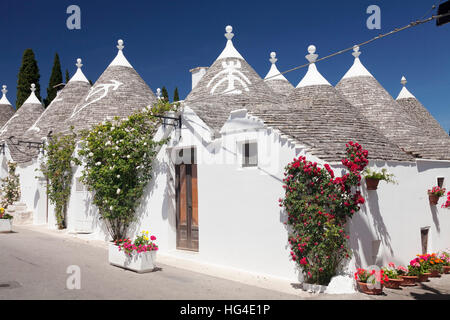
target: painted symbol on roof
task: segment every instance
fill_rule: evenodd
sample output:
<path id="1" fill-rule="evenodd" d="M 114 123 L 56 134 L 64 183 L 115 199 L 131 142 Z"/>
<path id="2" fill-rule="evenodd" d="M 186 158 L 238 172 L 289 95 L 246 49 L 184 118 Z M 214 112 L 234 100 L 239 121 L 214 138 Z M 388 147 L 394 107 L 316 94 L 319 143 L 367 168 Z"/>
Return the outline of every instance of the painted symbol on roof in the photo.
<path id="1" fill-rule="evenodd" d="M 221 75 L 225 76 L 215 84 L 212 88 L 210 92 L 213 95 L 218 87 L 227 81 L 228 83 L 227 88 L 220 93 L 231 94 L 240 94 L 243 92 L 235 87 L 235 82 L 241 83 L 240 84 L 247 93 L 249 91 L 248 84 L 251 84 L 250 80 L 240 71 L 237 69 L 241 69 L 241 63 L 239 60 L 227 62 L 223 60 L 222 64 L 223 70 L 215 75 L 210 81 L 207 86 L 208 89 Z"/>
<path id="2" fill-rule="evenodd" d="M 76 108 L 72 114 L 71 118 L 73 117 L 87 107 L 92 104 L 101 100 L 107 96 L 110 91 L 110 90 L 115 91 L 124 83 L 114 80 L 109 80 L 112 82 L 108 84 L 99 84 L 94 87 L 91 88 L 88 95 L 85 100 L 86 102 L 90 100 L 92 97 L 98 95 L 99 93 L 103 93 L 101 95 L 96 97 L 96 98 L 84 105 L 79 108 Z"/>

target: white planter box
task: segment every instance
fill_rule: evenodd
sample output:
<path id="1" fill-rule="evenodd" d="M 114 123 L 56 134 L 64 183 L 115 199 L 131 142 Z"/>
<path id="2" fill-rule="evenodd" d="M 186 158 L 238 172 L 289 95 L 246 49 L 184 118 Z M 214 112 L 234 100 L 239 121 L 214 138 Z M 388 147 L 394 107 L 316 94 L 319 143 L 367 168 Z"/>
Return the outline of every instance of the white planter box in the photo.
<path id="1" fill-rule="evenodd" d="M 113 243 L 109 243 L 109 263 L 112 265 L 131 270 L 140 273 L 150 272 L 154 270 L 156 266 L 155 267 L 156 255 L 156 251 L 150 251 L 139 253 L 134 253 L 129 256 L 123 251 L 119 251 L 119 247 Z"/>
<path id="2" fill-rule="evenodd" d="M 12 232 L 12 220 L 10 219 L 0 219 L 0 233 Z"/>

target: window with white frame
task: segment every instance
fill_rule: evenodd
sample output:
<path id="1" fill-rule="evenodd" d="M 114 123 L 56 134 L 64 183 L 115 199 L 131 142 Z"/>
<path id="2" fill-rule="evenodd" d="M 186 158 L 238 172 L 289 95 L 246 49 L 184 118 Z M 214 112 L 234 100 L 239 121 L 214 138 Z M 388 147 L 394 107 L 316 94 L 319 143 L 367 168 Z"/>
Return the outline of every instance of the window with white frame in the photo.
<path id="1" fill-rule="evenodd" d="M 257 143 L 255 142 L 246 142 L 242 144 L 242 167 L 254 167 L 258 165 L 258 150 Z"/>

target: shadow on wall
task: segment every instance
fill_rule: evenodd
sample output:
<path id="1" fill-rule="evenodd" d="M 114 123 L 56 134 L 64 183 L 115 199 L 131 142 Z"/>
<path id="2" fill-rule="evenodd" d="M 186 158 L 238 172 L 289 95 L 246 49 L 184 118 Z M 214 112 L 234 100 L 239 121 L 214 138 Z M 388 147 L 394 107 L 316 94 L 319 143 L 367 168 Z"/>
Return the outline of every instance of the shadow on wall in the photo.
<path id="1" fill-rule="evenodd" d="M 434 206 L 430 205 L 432 214 L 433 221 L 436 227 L 436 230 L 439 235 L 440 233 L 440 225 L 438 217 L 438 211 L 437 206 Z"/>
<path id="2" fill-rule="evenodd" d="M 280 221 L 284 226 L 288 236 L 287 237 L 288 241 L 286 242 L 285 247 L 286 252 L 290 252 L 291 248 L 289 242 L 289 236 L 292 232 L 292 229 L 287 223 L 288 218 L 287 213 L 285 209 L 280 209 L 279 215 L 280 217 Z M 293 267 L 294 271 L 297 274 L 297 278 L 300 284 L 304 282 L 304 276 L 300 267 L 298 267 L 297 263 L 292 261 L 291 255 L 287 254 L 285 258 L 292 262 Z M 299 284 L 290 284 L 294 287 Z"/>
<path id="3" fill-rule="evenodd" d="M 423 161 L 417 161 L 417 169 L 419 173 L 431 169 L 437 169 L 450 168 L 450 162 L 441 162 L 429 161 L 431 162 Z"/>
<path id="4" fill-rule="evenodd" d="M 155 158 L 153 164 L 153 174 L 152 178 L 147 185 L 144 190 L 141 200 L 140 204 L 136 210 L 135 218 L 128 229 L 128 235 L 131 239 L 142 231 L 138 229 L 142 227 L 142 220 L 153 213 L 148 211 L 149 202 L 155 194 L 155 190 L 158 190 L 157 177 L 162 174 L 169 173 L 169 168 L 168 164 L 160 161 Z M 164 191 L 164 198 L 162 204 L 161 214 L 163 220 L 168 220 L 169 204 L 169 199 L 170 193 L 167 182 Z"/>
<path id="5" fill-rule="evenodd" d="M 384 223 L 380 210 L 378 202 L 378 196 L 375 190 L 363 193 L 366 200 L 366 210 L 359 211 L 351 220 L 349 224 L 352 232 L 349 245 L 354 255 L 357 268 L 363 266 L 363 258 L 367 265 L 377 265 L 383 262 L 377 259 L 381 245 L 389 250 L 390 255 L 393 256 L 394 252 L 391 243 L 391 238 Z M 367 221 L 371 215 L 373 222 L 373 229 L 369 226 Z M 367 216 L 363 218 L 362 213 Z"/>

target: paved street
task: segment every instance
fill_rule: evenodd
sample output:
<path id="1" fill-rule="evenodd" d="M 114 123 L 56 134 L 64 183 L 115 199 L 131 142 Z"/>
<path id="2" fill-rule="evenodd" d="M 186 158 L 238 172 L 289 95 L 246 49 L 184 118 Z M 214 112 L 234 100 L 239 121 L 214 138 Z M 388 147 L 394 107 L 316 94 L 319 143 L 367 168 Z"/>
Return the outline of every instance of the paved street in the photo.
<path id="1" fill-rule="evenodd" d="M 399 290 L 385 289 L 386 294 L 382 296 L 369 296 L 361 294 L 347 295 L 318 295 L 308 294 L 300 290 L 296 296 L 278 291 L 265 289 L 186 270 L 158 263 L 159 271 L 145 274 L 138 274 L 108 265 L 107 249 L 78 239 L 57 236 L 49 233 L 36 232 L 27 227 L 14 227 L 16 232 L 9 234 L 0 234 L 0 299 L 189 299 L 258 299 L 262 300 L 283 299 L 405 299 L 450 299 L 450 274 L 417 287 Z M 65 287 L 69 275 L 65 272 L 70 265 L 80 266 L 81 272 L 81 290 L 70 290 Z"/>

